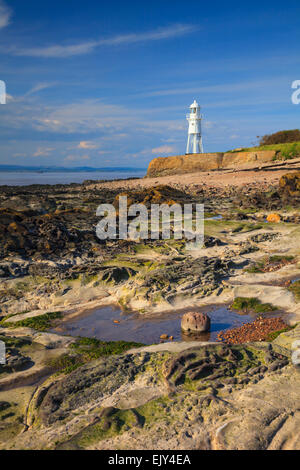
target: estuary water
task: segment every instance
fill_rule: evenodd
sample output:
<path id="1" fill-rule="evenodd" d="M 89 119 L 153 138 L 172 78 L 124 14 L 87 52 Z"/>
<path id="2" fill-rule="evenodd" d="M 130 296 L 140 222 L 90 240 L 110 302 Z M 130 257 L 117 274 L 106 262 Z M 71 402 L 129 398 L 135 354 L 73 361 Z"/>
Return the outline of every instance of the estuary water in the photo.
<path id="1" fill-rule="evenodd" d="M 81 183 L 86 180 L 110 180 L 143 177 L 147 170 L 125 171 L 117 171 L 71 172 L 39 172 L 35 171 L 29 172 L 0 172 L 0 186 L 4 185 L 15 186 L 22 186 L 36 184 L 60 184 Z"/>

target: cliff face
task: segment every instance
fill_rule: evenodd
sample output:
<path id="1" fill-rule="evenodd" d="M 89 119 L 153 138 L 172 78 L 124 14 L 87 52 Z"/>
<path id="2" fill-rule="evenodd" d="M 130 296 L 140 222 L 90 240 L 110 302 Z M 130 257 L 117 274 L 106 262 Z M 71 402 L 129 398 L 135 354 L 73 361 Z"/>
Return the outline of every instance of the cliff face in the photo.
<path id="1" fill-rule="evenodd" d="M 147 173 L 147 177 L 154 177 L 188 173 L 229 168 L 241 168 L 245 165 L 252 163 L 259 162 L 263 163 L 270 162 L 275 159 L 276 151 L 270 150 L 266 151 L 246 152 L 213 153 L 184 155 L 169 157 L 159 157 L 152 160 L 149 165 Z"/>

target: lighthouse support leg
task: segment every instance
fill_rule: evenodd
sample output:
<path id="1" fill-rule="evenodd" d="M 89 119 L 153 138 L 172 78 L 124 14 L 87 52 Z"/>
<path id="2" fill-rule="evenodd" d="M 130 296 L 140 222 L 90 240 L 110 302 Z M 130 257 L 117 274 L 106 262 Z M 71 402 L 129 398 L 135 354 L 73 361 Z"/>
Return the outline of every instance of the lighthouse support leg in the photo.
<path id="1" fill-rule="evenodd" d="M 190 133 L 188 136 L 187 146 L 186 150 L 186 154 L 189 154 L 190 140 Z"/>
<path id="2" fill-rule="evenodd" d="M 199 149 L 200 153 L 204 153 L 203 146 L 202 136 L 201 138 L 200 136 L 199 145 Z"/>
<path id="3" fill-rule="evenodd" d="M 193 137 L 193 153 L 196 154 L 197 152 L 197 138 L 196 133 Z"/>

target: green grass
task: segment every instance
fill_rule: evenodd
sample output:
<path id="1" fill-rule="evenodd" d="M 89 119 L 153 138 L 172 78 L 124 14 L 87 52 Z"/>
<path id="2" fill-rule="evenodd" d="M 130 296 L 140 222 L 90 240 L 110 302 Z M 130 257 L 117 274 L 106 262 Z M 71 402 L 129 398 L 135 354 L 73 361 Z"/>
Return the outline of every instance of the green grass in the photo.
<path id="1" fill-rule="evenodd" d="M 281 266 L 279 265 L 282 263 L 287 264 L 290 262 L 294 261 L 295 257 L 293 256 L 271 255 L 273 256 L 267 256 L 258 261 L 254 264 L 245 269 L 244 271 L 250 273 L 263 273 L 265 269 L 269 266 L 278 264 L 278 270 Z"/>
<path id="2" fill-rule="evenodd" d="M 260 224 L 251 223 L 247 222 L 244 223 L 233 220 L 222 219 L 218 220 L 205 220 L 204 225 L 205 235 L 211 236 L 218 237 L 222 238 L 224 231 L 235 233 L 243 232 L 249 232 L 263 228 L 264 227 Z"/>
<path id="3" fill-rule="evenodd" d="M 295 295 L 296 299 L 300 301 L 300 280 L 295 282 L 294 282 L 288 289 Z"/>
<path id="4" fill-rule="evenodd" d="M 102 410 L 100 414 L 101 418 L 99 422 L 93 425 L 88 426 L 80 432 L 69 441 L 60 443 L 57 443 L 56 450 L 75 450 L 84 449 L 94 443 L 97 443 L 103 439 L 113 438 L 114 436 L 118 436 L 130 428 L 143 425 L 138 422 L 140 417 L 135 409 L 122 410 L 111 407 Z"/>
<path id="5" fill-rule="evenodd" d="M 287 256 L 277 255 L 273 255 L 269 257 L 269 262 L 272 263 L 279 263 L 283 261 L 292 261 L 294 260 L 294 256 Z"/>
<path id="6" fill-rule="evenodd" d="M 243 148 L 240 152 L 249 152 L 262 151 L 273 150 L 277 152 L 279 156 L 276 156 L 275 160 L 279 159 L 286 160 L 293 158 L 300 157 L 300 142 L 295 142 L 293 143 L 276 144 L 270 145 L 266 145 L 247 148 Z M 227 153 L 234 153 L 235 151 L 236 150 L 231 150 Z"/>
<path id="7" fill-rule="evenodd" d="M 31 340 L 29 339 L 4 336 L 5 335 L 0 335 L 0 341 L 3 341 L 5 344 L 6 348 L 21 348 L 27 345 L 29 345 L 31 344 Z"/>
<path id="8" fill-rule="evenodd" d="M 233 228 L 232 233 L 246 232 L 250 232 L 255 230 L 259 230 L 263 228 L 264 227 L 260 224 L 242 223 L 243 224 L 239 224 L 237 227 Z"/>
<path id="9" fill-rule="evenodd" d="M 132 348 L 144 346 L 142 343 L 119 341 L 104 342 L 94 338 L 80 337 L 73 343 L 69 347 L 72 352 L 71 354 L 65 354 L 57 358 L 53 358 L 47 362 L 47 365 L 53 369 L 58 373 L 68 374 L 75 370 L 79 367 L 86 363 L 105 356 L 116 355 L 121 354 Z"/>
<path id="10" fill-rule="evenodd" d="M 263 272 L 264 264 L 260 262 L 255 263 L 257 264 L 252 265 L 244 270 L 245 272 L 250 273 L 261 273 Z"/>
<path id="11" fill-rule="evenodd" d="M 265 340 L 268 342 L 271 342 L 275 340 L 280 334 L 293 330 L 297 325 L 297 324 L 293 326 L 289 326 L 283 329 L 269 333 Z"/>
<path id="12" fill-rule="evenodd" d="M 70 348 L 81 354 L 84 360 L 93 360 L 104 356 L 115 355 L 121 354 L 132 348 L 140 347 L 145 345 L 143 343 L 120 341 L 111 341 L 107 342 L 98 340 L 99 339 L 91 338 L 80 337 L 75 342 L 70 345 Z"/>
<path id="13" fill-rule="evenodd" d="M 62 317 L 62 312 L 51 312 L 46 314 L 34 317 L 28 318 L 14 322 L 6 322 L 6 318 L 1 322 L 2 326 L 10 328 L 27 327 L 32 328 L 39 331 L 44 331 L 50 328 L 53 324 L 54 320 L 58 319 Z"/>
<path id="14" fill-rule="evenodd" d="M 70 373 L 71 372 L 79 367 L 84 364 L 84 362 L 81 357 L 82 356 L 71 356 L 67 354 L 64 355 L 57 358 L 50 359 L 47 363 L 47 365 L 56 371 L 66 374 Z"/>
<path id="15" fill-rule="evenodd" d="M 278 308 L 269 303 L 262 303 L 256 298 L 237 297 L 234 301 L 231 306 L 231 309 L 239 311 L 244 313 L 248 313 L 253 312 L 258 314 L 272 312 L 278 310 Z"/>

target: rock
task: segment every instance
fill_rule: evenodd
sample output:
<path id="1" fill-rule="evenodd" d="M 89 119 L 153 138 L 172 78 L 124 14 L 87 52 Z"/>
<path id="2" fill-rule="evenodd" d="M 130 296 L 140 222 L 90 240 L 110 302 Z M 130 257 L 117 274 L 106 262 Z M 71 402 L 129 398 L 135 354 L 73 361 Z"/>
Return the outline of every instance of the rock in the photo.
<path id="1" fill-rule="evenodd" d="M 210 326 L 211 322 L 209 316 L 205 314 L 201 313 L 194 312 L 190 312 L 185 314 L 182 318 L 181 325 L 181 329 L 186 332 L 205 332 L 210 330 Z"/>
<path id="2" fill-rule="evenodd" d="M 105 283 L 111 282 L 115 284 L 117 284 L 126 281 L 132 276 L 136 275 L 136 271 L 131 268 L 114 266 L 103 270 L 101 274 L 101 280 L 107 282 Z"/>
<path id="3" fill-rule="evenodd" d="M 209 257 L 202 257 L 194 260 L 189 259 L 176 263 L 172 263 L 146 273 L 142 282 L 139 287 L 139 291 L 147 292 L 147 299 L 157 299 L 158 293 L 165 300 L 172 302 L 178 296 L 183 296 L 187 297 L 196 293 L 200 297 L 208 295 L 220 287 L 220 281 L 230 273 L 233 266 L 232 260 L 223 260 L 217 257 L 207 258 Z M 136 297 L 136 291 L 133 295 Z"/>
<path id="4" fill-rule="evenodd" d="M 276 232 L 277 233 L 263 233 L 254 235 L 250 237 L 249 236 L 249 240 L 255 242 L 255 243 L 259 243 L 269 241 L 271 241 L 276 238 L 280 237 L 280 234 Z"/>
<path id="5" fill-rule="evenodd" d="M 8 349 L 6 355 L 6 365 L 2 366 L 4 370 L 11 371 L 18 371 L 22 370 L 26 367 L 28 368 L 32 363 L 30 357 L 25 356 L 18 351 L 17 349 L 13 348 L 12 350 Z"/>
<path id="6" fill-rule="evenodd" d="M 44 346 L 48 349 L 63 348 L 67 347 L 76 340 L 75 339 L 75 338 L 68 336 L 61 336 L 54 333 L 40 333 L 36 335 L 35 335 L 33 339 L 34 342 L 40 344 Z"/>
<path id="7" fill-rule="evenodd" d="M 285 174 L 280 178 L 279 185 L 281 189 L 287 196 L 294 197 L 300 197 L 300 172 L 298 171 L 299 172 Z"/>
<path id="8" fill-rule="evenodd" d="M 276 213 L 272 213 L 267 216 L 267 222 L 273 223 L 277 223 L 281 221 L 281 217 L 280 215 Z"/>
<path id="9" fill-rule="evenodd" d="M 242 167 L 248 164 L 272 162 L 276 155 L 276 151 L 269 151 L 241 152 L 217 153 L 197 154 L 173 156 L 169 157 L 159 157 L 152 160 L 149 165 L 147 173 L 147 177 L 167 176 L 165 175 L 181 174 L 202 171 L 214 170 L 224 168 L 237 168 Z"/>

